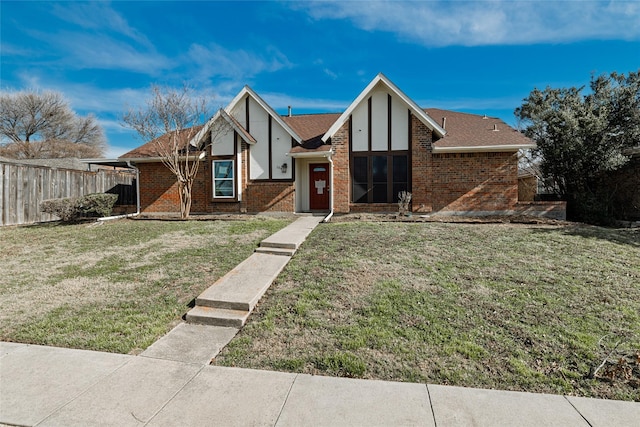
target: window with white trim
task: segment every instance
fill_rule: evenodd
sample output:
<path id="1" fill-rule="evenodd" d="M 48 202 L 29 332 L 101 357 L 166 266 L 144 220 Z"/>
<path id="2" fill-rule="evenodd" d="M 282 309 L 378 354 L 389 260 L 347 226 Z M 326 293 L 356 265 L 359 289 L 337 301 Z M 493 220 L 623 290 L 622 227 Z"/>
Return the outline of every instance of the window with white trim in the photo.
<path id="1" fill-rule="evenodd" d="M 230 159 L 228 160 L 213 160 L 213 198 L 235 198 L 234 167 L 234 161 Z"/>

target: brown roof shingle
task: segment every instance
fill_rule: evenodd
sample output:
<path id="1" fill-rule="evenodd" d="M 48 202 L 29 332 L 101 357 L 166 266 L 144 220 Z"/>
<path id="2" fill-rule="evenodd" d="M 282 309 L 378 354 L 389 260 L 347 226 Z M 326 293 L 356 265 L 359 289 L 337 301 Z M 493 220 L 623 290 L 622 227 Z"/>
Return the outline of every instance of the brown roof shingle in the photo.
<path id="1" fill-rule="evenodd" d="M 163 135 L 136 148 L 120 156 L 121 159 L 144 158 L 150 158 L 159 157 L 158 148 L 159 145 L 168 144 L 170 143 L 172 135 L 174 135 L 175 131 Z M 180 135 L 181 139 L 180 143 L 185 146 L 190 140 L 203 126 L 200 125 L 185 129 L 183 131 Z"/>
<path id="2" fill-rule="evenodd" d="M 466 147 L 470 149 L 476 147 L 521 146 L 530 146 L 533 142 L 521 133 L 509 126 L 501 119 L 440 109 L 430 108 L 423 110 L 438 123 L 442 125 L 442 119 L 446 118 L 445 129 L 447 133 L 444 137 L 434 142 L 434 147 L 439 148 Z M 302 147 L 296 151 L 324 150 L 321 138 L 339 117 L 341 113 L 321 113 L 319 114 L 306 114 L 291 116 L 282 116 L 283 121 L 295 131 L 303 140 Z M 170 134 L 166 134 L 154 140 L 149 142 L 121 156 L 121 158 L 135 158 L 158 157 L 157 144 L 169 141 Z M 196 126 L 183 135 L 194 136 L 203 126 Z"/>
<path id="3" fill-rule="evenodd" d="M 533 143 L 529 138 L 509 126 L 501 119 L 471 114 L 433 108 L 429 108 L 424 110 L 437 122 L 442 125 L 444 117 L 446 120 L 445 129 L 447 133 L 445 136 L 434 143 L 434 146 L 439 148 L 450 147 L 472 147 L 510 146 L 519 145 L 527 146 Z"/>
<path id="4" fill-rule="evenodd" d="M 290 116 L 283 116 L 282 119 L 305 141 L 313 139 L 317 137 L 322 137 L 335 121 L 340 117 L 341 113 L 323 113 L 319 114 L 309 114 Z"/>

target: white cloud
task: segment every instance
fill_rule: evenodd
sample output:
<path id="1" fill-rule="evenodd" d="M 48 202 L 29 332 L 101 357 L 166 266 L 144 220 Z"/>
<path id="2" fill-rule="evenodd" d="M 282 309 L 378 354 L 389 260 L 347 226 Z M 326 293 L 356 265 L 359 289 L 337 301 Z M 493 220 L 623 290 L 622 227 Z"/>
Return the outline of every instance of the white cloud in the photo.
<path id="1" fill-rule="evenodd" d="M 71 3 L 54 3 L 51 10 L 54 15 L 61 19 L 74 24 L 82 28 L 94 31 L 101 30 L 119 34 L 136 42 L 151 48 L 153 47 L 145 35 L 129 25 L 128 23 L 120 14 L 113 10 L 108 2 L 73 2 Z"/>
<path id="2" fill-rule="evenodd" d="M 314 98 L 299 98 L 280 93 L 258 93 L 271 107 L 277 111 L 280 110 L 283 115 L 286 111 L 288 106 L 292 106 L 293 112 L 295 115 L 297 109 L 308 111 L 335 112 L 341 112 L 349 105 L 350 101 L 346 101 Z"/>
<path id="3" fill-rule="evenodd" d="M 236 50 L 228 49 L 216 43 L 211 43 L 205 46 L 195 43 L 190 46 L 187 54 L 189 63 L 195 68 L 197 77 L 201 79 L 209 79 L 213 77 L 219 77 L 231 79 L 235 81 L 245 81 L 249 78 L 264 72 L 272 72 L 289 68 L 293 66 L 282 52 L 274 47 L 266 46 L 264 54 L 259 55 L 254 52 L 241 49 Z"/>
<path id="4" fill-rule="evenodd" d="M 517 45 L 541 43 L 561 43 L 582 40 L 605 39 L 640 40 L 640 3 L 628 1 L 613 1 L 609 2 L 595 1 L 436 1 L 423 2 L 389 1 L 369 1 L 364 8 L 362 2 L 353 1 L 297 3 L 291 7 L 305 10 L 314 19 L 351 20 L 355 26 L 367 31 L 384 31 L 397 34 L 400 38 L 435 47 L 453 45 L 470 46 L 504 44 Z"/>

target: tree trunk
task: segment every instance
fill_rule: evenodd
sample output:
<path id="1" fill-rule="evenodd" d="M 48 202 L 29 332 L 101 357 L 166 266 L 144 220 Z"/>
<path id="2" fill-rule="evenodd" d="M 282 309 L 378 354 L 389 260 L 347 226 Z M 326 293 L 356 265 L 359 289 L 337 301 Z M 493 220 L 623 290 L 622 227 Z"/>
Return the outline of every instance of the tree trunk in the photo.
<path id="1" fill-rule="evenodd" d="M 192 184 L 192 180 L 187 180 L 179 184 L 180 199 L 181 219 L 188 219 L 190 212 L 192 201 L 191 192 Z"/>

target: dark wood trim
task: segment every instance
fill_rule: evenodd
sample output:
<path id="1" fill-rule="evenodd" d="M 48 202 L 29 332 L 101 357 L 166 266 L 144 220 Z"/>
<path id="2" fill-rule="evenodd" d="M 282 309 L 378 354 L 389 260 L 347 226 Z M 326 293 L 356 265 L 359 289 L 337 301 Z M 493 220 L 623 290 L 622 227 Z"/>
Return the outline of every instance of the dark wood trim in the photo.
<path id="1" fill-rule="evenodd" d="M 268 169 L 269 167 L 268 175 L 268 179 L 271 180 L 273 179 L 273 175 L 272 171 L 273 167 L 272 150 L 272 119 L 271 115 L 268 114 Z"/>
<path id="2" fill-rule="evenodd" d="M 408 175 L 408 191 L 412 193 L 412 178 L 413 174 L 412 155 L 413 148 L 412 133 L 412 114 L 410 109 L 407 110 L 408 114 L 408 162 L 409 162 L 408 166 L 409 170 Z"/>
<path id="3" fill-rule="evenodd" d="M 368 117 L 367 121 L 368 141 L 368 151 L 372 151 L 372 97 L 368 97 Z"/>
<path id="4" fill-rule="evenodd" d="M 387 151 L 391 151 L 392 149 L 392 98 L 390 94 L 388 94 L 388 100 L 387 105 L 388 111 L 387 118 L 388 122 L 387 143 Z"/>
<path id="5" fill-rule="evenodd" d="M 245 99 L 245 118 L 246 124 L 245 129 L 246 129 L 249 134 L 250 132 L 250 117 L 249 108 L 250 104 L 249 100 L 250 96 L 248 94 L 247 97 Z"/>
<path id="6" fill-rule="evenodd" d="M 290 157 L 291 159 L 291 180 L 294 181 L 295 181 L 296 171 L 296 159 L 292 157 Z M 292 136 L 291 138 L 292 148 L 296 146 L 297 146 L 298 143 L 297 142 Z"/>

